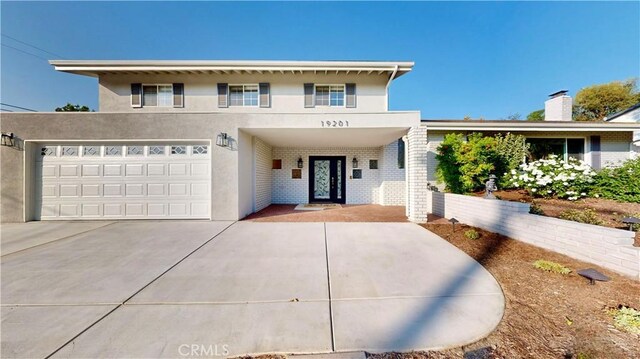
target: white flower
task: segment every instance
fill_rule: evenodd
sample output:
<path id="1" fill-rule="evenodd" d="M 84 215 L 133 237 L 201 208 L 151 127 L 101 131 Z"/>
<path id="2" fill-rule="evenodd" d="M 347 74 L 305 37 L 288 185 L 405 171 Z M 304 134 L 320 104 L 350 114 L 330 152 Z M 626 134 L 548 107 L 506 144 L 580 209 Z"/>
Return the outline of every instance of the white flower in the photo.
<path id="1" fill-rule="evenodd" d="M 594 196 L 595 198 L 599 198 L 599 194 L 595 194 Z"/>
<path id="2" fill-rule="evenodd" d="M 586 196 L 586 193 L 582 192 L 581 195 L 582 196 Z"/>
<path id="3" fill-rule="evenodd" d="M 531 190 L 532 192 L 536 192 L 538 190 L 536 188 L 532 188 Z"/>
<path id="4" fill-rule="evenodd" d="M 515 175 L 517 173 L 515 169 L 512 169 L 511 172 L 511 174 Z"/>

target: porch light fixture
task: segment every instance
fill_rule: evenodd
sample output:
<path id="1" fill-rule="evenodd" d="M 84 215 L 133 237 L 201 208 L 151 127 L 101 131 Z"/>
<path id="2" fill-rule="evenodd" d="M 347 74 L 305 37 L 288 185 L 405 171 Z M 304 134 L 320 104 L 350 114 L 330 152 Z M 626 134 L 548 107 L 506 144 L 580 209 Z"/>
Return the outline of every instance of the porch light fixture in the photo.
<path id="1" fill-rule="evenodd" d="M 10 132 L 2 132 L 1 135 L 1 145 L 4 146 L 8 146 L 13 147 L 15 144 L 15 137 L 14 133 Z"/>
<path id="2" fill-rule="evenodd" d="M 299 159 L 297 161 L 297 167 L 301 169 L 303 168 L 303 160 L 300 156 Z"/>
<path id="3" fill-rule="evenodd" d="M 216 145 L 222 147 L 229 147 L 229 138 L 227 134 L 223 132 L 217 135 Z"/>
<path id="4" fill-rule="evenodd" d="M 356 157 L 353 157 L 352 162 L 353 169 L 354 168 L 358 168 L 358 161 Z"/>

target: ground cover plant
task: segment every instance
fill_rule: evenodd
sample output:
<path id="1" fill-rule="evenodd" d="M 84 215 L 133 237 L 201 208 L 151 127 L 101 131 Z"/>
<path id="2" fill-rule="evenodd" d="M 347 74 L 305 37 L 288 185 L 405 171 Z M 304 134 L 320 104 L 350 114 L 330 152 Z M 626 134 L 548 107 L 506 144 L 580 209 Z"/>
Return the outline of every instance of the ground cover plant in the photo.
<path id="1" fill-rule="evenodd" d="M 480 236 L 480 235 L 477 231 L 473 229 L 470 229 L 464 232 L 464 236 L 469 239 L 474 240 L 478 239 Z"/>
<path id="2" fill-rule="evenodd" d="M 572 272 L 569 268 L 564 266 L 561 264 L 555 262 L 539 259 L 534 262 L 533 265 L 536 268 L 544 271 L 551 272 L 564 275 L 568 275 Z"/>
<path id="3" fill-rule="evenodd" d="M 591 208 L 585 208 L 583 209 L 568 209 L 564 211 L 559 214 L 558 218 L 577 222 L 581 223 L 597 225 L 601 225 L 603 222 L 598 216 L 595 210 Z"/>
<path id="4" fill-rule="evenodd" d="M 640 335 L 640 311 L 635 309 L 624 306 L 620 306 L 620 308 L 610 310 L 609 312 L 613 317 L 614 322 L 616 327 L 620 329 L 624 330 L 628 332 Z"/>

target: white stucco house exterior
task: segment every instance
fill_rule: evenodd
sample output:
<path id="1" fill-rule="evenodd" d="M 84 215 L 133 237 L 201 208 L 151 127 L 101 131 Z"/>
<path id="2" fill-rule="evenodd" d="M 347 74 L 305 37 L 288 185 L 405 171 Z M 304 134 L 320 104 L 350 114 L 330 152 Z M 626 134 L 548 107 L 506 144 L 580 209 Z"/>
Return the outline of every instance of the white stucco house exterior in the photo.
<path id="1" fill-rule="evenodd" d="M 435 185 L 435 150 L 447 132 L 518 132 L 533 138 L 550 138 L 566 156 L 578 156 L 597 168 L 630 157 L 633 130 L 638 130 L 637 122 L 576 123 L 566 118 L 570 102 L 565 93 L 555 93 L 549 101 L 547 122 L 422 120 L 419 111 L 391 111 L 387 108 L 392 81 L 411 72 L 413 62 L 345 61 L 109 61 L 61 60 L 50 62 L 57 71 L 98 78 L 99 111 L 91 113 L 3 113 L 0 125 L 3 134 L 1 170 L 1 221 L 16 222 L 37 220 L 154 219 L 186 218 L 235 221 L 273 204 L 294 204 L 320 202 L 406 206 L 407 217 L 413 222 L 426 222 L 429 209 L 429 184 Z"/>

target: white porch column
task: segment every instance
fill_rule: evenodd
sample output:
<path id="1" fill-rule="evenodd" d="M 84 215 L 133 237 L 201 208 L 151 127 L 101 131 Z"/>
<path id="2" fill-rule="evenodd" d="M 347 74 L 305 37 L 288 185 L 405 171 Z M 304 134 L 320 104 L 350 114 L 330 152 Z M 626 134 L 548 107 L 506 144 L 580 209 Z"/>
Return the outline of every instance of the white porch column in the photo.
<path id="1" fill-rule="evenodd" d="M 409 199 L 408 207 L 409 209 L 409 220 L 418 223 L 426 223 L 427 219 L 429 204 L 427 177 L 427 130 L 426 126 L 417 126 L 410 129 L 407 136 L 408 140 L 407 146 L 408 150 L 407 162 L 406 162 Z"/>

